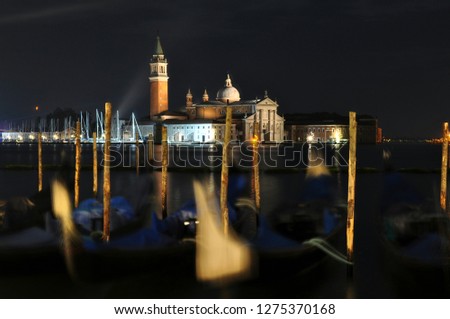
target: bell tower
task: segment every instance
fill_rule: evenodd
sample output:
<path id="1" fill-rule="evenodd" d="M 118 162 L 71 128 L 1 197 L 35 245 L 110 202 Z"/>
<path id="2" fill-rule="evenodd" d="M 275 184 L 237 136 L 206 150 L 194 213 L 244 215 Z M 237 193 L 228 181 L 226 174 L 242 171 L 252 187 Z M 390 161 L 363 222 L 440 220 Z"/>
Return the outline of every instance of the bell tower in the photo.
<path id="1" fill-rule="evenodd" d="M 168 79 L 169 79 L 167 71 L 168 62 L 164 55 L 159 36 L 157 36 L 156 40 L 156 44 L 154 53 L 150 63 L 150 75 L 149 79 L 150 81 L 150 119 L 156 115 L 164 111 L 168 110 Z"/>

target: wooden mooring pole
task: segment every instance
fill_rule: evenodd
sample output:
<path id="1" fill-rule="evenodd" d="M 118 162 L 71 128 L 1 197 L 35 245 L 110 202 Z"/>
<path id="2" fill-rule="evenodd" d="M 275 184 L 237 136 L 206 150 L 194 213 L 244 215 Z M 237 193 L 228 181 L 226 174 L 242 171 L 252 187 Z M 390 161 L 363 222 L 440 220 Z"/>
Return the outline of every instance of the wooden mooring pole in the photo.
<path id="1" fill-rule="evenodd" d="M 81 139 L 80 141 L 81 135 L 81 125 L 80 121 L 76 121 L 75 152 L 75 171 L 74 192 L 74 207 L 77 208 L 79 204 L 79 185 L 81 166 Z"/>
<path id="2" fill-rule="evenodd" d="M 356 112 L 349 112 L 349 140 L 349 152 L 348 175 L 348 196 L 347 219 L 347 227 L 346 231 L 347 245 L 347 258 L 349 262 L 353 262 L 354 242 L 354 221 L 355 199 L 356 166 L 356 149 L 357 131 Z"/>
<path id="3" fill-rule="evenodd" d="M 441 172 L 441 176 L 440 199 L 440 205 L 443 212 L 446 212 L 447 187 L 447 177 L 448 155 L 448 122 L 444 122 L 442 128 L 442 155 Z"/>
<path id="4" fill-rule="evenodd" d="M 162 218 L 166 218 L 167 216 L 167 177 L 168 155 L 168 151 L 167 132 L 167 128 L 166 126 L 162 126 L 162 164 L 161 187 L 161 208 Z"/>
<path id="5" fill-rule="evenodd" d="M 253 160 L 252 167 L 253 171 L 252 178 L 252 183 L 254 194 L 255 205 L 257 210 L 261 209 L 260 208 L 260 203 L 261 199 L 260 192 L 259 167 L 259 142 L 260 136 L 258 128 L 259 128 L 258 122 L 254 127 L 254 136 L 252 140 L 253 147 Z"/>
<path id="6" fill-rule="evenodd" d="M 105 104 L 105 132 L 104 155 L 104 166 L 103 189 L 103 217 L 104 215 L 103 223 L 103 240 L 109 243 L 110 237 L 110 203 L 111 195 L 110 172 L 110 154 L 111 132 L 111 103 L 107 102 Z"/>
<path id="7" fill-rule="evenodd" d="M 222 218 L 222 222 L 225 235 L 228 235 L 229 224 L 227 191 L 228 191 L 228 150 L 231 138 L 232 111 L 232 107 L 228 106 L 226 108 L 226 124 L 222 155 L 221 185 L 220 194 L 220 206 Z"/>
<path id="8" fill-rule="evenodd" d="M 97 196 L 98 188 L 98 167 L 97 148 L 97 133 L 95 132 L 93 132 L 93 178 L 93 194 L 95 198 Z"/>
<path id="9" fill-rule="evenodd" d="M 42 134 L 40 131 L 38 134 L 38 190 L 39 192 L 42 191 L 43 185 L 43 175 L 42 156 Z"/>
<path id="10" fill-rule="evenodd" d="M 154 145 L 153 134 L 150 133 L 148 137 L 148 162 L 151 166 L 152 165 L 154 158 Z"/>

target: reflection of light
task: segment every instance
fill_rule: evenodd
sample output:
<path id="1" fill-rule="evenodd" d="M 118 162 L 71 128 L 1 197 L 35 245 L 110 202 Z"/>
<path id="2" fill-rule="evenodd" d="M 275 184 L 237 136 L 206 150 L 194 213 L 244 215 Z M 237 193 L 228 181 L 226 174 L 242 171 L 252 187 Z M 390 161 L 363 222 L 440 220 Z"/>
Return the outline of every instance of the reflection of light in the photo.
<path id="1" fill-rule="evenodd" d="M 118 109 L 121 114 L 127 112 L 132 106 L 136 104 L 137 98 L 139 95 L 140 90 L 141 86 L 142 77 L 145 73 L 144 74 L 145 70 L 139 72 L 130 84 L 130 85 L 127 90 L 121 101 L 119 102 Z"/>
<path id="2" fill-rule="evenodd" d="M 251 259 L 252 255 L 249 246 L 230 229 L 229 233 L 225 235 L 223 229 L 215 218 L 220 212 L 218 203 L 212 199 L 205 185 L 195 180 L 194 185 L 194 190 L 199 222 L 197 231 L 197 235 L 200 240 L 196 240 L 196 273 L 198 281 L 220 283 L 242 280 L 247 278 L 253 274 Z M 227 252 L 225 253 L 216 253 L 218 252 Z"/>
<path id="3" fill-rule="evenodd" d="M 48 138 L 44 135 L 42 135 L 42 140 L 46 140 Z"/>
<path id="4" fill-rule="evenodd" d="M 183 224 L 186 226 L 188 226 L 192 223 L 199 224 L 198 220 L 193 221 L 189 220 L 188 221 L 184 221 Z"/>
<path id="5" fill-rule="evenodd" d="M 340 130 L 336 130 L 336 132 L 334 134 L 335 141 L 336 143 L 340 143 L 341 138 L 341 134 Z"/>
<path id="6" fill-rule="evenodd" d="M 55 133 L 53 136 L 53 139 L 56 140 L 58 139 L 58 134 Z"/>
<path id="7" fill-rule="evenodd" d="M 23 136 L 19 134 L 17 138 L 20 140 L 24 139 L 23 138 Z"/>
<path id="8" fill-rule="evenodd" d="M 35 138 L 36 137 L 32 134 L 31 134 L 27 137 L 31 140 L 34 140 Z"/>
<path id="9" fill-rule="evenodd" d="M 335 133 L 334 131 L 332 138 L 333 137 L 335 143 L 338 144 L 342 141 L 341 140 L 342 136 L 341 131 L 340 129 L 336 129 Z"/>
<path id="10" fill-rule="evenodd" d="M 252 137 L 252 142 L 255 143 L 259 142 L 258 141 L 258 136 L 256 135 L 254 135 L 253 139 Z"/>
<path id="11" fill-rule="evenodd" d="M 309 143 L 313 142 L 314 136 L 313 132 L 312 134 L 311 132 L 307 137 L 307 142 Z"/>

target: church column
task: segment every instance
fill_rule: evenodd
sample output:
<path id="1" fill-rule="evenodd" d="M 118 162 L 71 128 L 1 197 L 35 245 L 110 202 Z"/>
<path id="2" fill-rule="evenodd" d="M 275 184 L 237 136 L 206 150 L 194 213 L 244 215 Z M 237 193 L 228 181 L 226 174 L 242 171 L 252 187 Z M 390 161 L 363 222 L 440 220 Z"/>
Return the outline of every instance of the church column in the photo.
<path id="1" fill-rule="evenodd" d="M 274 141 L 275 139 L 276 134 L 275 133 L 276 124 L 273 116 L 273 111 L 272 109 L 270 113 L 271 117 L 271 140 Z"/>
<path id="2" fill-rule="evenodd" d="M 272 133 L 271 130 L 272 132 L 271 127 L 271 111 L 270 108 L 267 112 L 268 118 L 268 133 L 269 141 L 272 141 L 272 136 L 271 138 Z"/>
<path id="3" fill-rule="evenodd" d="M 257 129 L 256 130 L 256 125 L 258 122 L 258 111 L 255 111 L 254 123 L 253 124 L 252 138 L 256 137 L 255 136 L 256 131 Z"/>
<path id="4" fill-rule="evenodd" d="M 277 140 L 276 131 L 276 110 L 274 110 L 272 111 L 273 115 L 273 140 Z"/>
<path id="5" fill-rule="evenodd" d="M 263 109 L 259 110 L 259 136 L 258 138 L 262 141 L 263 141 L 263 137 L 260 136 L 263 134 L 263 114 L 262 110 Z"/>

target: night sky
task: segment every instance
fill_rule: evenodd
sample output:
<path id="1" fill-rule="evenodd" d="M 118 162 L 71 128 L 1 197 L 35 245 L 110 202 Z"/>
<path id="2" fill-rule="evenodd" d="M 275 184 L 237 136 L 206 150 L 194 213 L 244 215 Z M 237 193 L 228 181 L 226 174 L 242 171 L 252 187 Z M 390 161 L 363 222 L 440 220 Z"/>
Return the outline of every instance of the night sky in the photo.
<path id="1" fill-rule="evenodd" d="M 441 123 L 450 119 L 450 1 L 368 1 L 320 0 L 270 1 L 191 1 L 185 0 L 163 1 L 104 1 L 29 0 L 25 1 L 1 1 L 0 9 L 0 120 L 25 119 L 35 116 L 35 105 L 39 105 L 41 116 L 58 107 L 92 111 L 110 101 L 126 118 L 133 110 L 139 118 L 149 114 L 149 62 L 153 52 L 157 31 L 169 63 L 169 104 L 171 110 L 178 110 L 184 105 L 186 91 L 190 87 L 195 99 L 200 99 L 205 87 L 213 98 L 229 72 L 243 99 L 262 97 L 265 89 L 280 104 L 279 113 L 327 111 L 345 114 L 349 111 L 375 115 L 386 136 L 432 137 L 440 134 Z"/>

